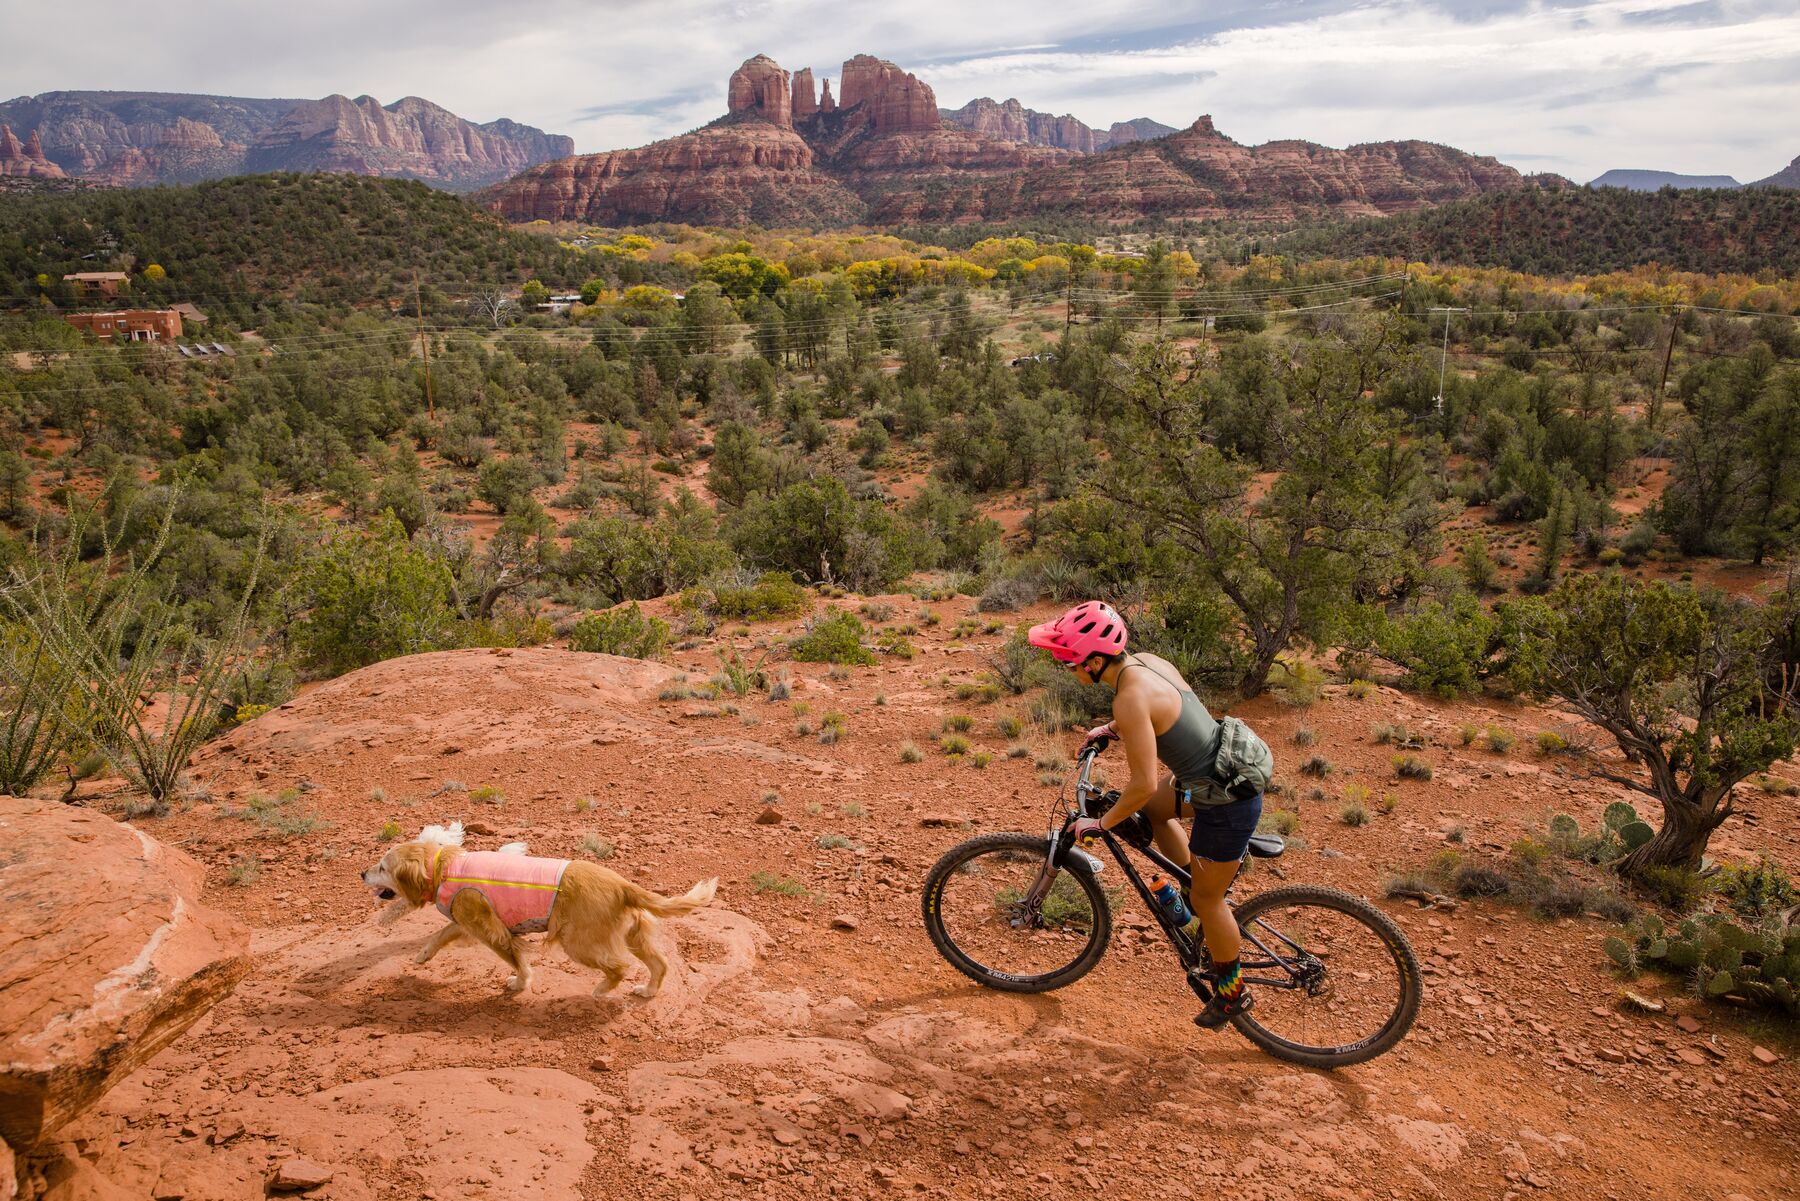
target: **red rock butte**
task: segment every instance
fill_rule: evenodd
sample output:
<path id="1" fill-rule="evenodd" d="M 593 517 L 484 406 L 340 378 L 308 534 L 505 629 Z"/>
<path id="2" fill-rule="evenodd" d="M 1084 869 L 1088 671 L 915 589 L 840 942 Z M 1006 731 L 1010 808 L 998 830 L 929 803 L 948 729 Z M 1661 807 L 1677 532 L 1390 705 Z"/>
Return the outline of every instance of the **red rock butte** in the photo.
<path id="1" fill-rule="evenodd" d="M 792 128 L 791 92 L 788 73 L 766 55 L 758 55 L 744 62 L 731 76 L 728 87 L 728 112 L 735 114 L 752 110 L 770 123 Z"/>
<path id="2" fill-rule="evenodd" d="M 61 167 L 46 159 L 37 130 L 33 129 L 22 145 L 9 126 L 0 124 L 0 176 L 46 179 L 66 179 L 66 174 Z"/>
<path id="3" fill-rule="evenodd" d="M 890 61 L 860 53 L 843 62 L 835 99 L 828 79 L 815 97 L 812 68 L 790 74 L 768 54 L 747 59 L 727 81 L 727 115 L 700 130 L 633 150 L 578 156 L 536 166 L 479 194 L 478 201 L 511 220 L 581 221 L 620 225 L 673 221 L 707 225 L 829 226 L 862 223 L 992 221 L 1055 215 L 1130 221 L 1148 217 L 1210 220 L 1232 215 L 1284 220 L 1306 213 L 1375 214 L 1402 211 L 1524 184 L 1521 174 L 1494 160 L 1423 142 L 1376 143 L 1340 150 L 1296 140 L 1246 147 L 1219 133 L 1207 116 L 1180 132 L 1142 118 L 1099 133 L 1069 115 L 1055 116 L 985 99 L 942 112 L 930 85 Z"/>

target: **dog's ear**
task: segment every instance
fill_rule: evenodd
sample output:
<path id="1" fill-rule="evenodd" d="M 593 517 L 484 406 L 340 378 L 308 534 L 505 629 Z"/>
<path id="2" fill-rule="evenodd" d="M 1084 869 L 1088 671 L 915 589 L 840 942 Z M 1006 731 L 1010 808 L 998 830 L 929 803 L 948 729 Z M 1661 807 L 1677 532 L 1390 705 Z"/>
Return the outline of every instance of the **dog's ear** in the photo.
<path id="1" fill-rule="evenodd" d="M 415 905 L 421 905 L 429 901 L 430 875 L 427 848 L 415 845 L 397 849 L 395 863 L 392 874 L 398 890 Z"/>

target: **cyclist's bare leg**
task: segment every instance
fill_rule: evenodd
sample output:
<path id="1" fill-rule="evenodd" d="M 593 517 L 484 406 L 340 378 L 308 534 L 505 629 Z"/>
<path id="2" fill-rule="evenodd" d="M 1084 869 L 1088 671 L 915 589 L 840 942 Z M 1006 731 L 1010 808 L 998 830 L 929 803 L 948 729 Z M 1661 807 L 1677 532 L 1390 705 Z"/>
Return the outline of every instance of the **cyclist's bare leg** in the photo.
<path id="1" fill-rule="evenodd" d="M 1239 869 L 1238 862 L 1220 863 L 1195 857 L 1193 861 L 1193 880 L 1190 892 L 1191 909 L 1200 920 L 1206 945 L 1214 963 L 1228 963 L 1239 958 L 1241 939 L 1235 918 L 1225 900 L 1225 895 Z"/>
<path id="2" fill-rule="evenodd" d="M 1150 825 L 1155 842 L 1161 852 L 1178 866 L 1190 867 L 1192 860 L 1186 832 L 1181 824 L 1183 817 L 1192 817 L 1192 807 L 1181 804 L 1174 786 L 1174 776 L 1165 775 L 1142 811 Z"/>

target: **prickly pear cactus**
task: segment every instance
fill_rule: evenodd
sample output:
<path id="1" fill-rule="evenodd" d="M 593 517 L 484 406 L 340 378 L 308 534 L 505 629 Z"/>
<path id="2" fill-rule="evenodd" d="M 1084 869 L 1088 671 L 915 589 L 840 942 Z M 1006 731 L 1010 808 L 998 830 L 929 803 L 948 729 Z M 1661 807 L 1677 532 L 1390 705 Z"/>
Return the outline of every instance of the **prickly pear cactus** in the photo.
<path id="1" fill-rule="evenodd" d="M 1616 801 L 1609 804 L 1603 812 L 1603 826 L 1608 833 L 1615 833 L 1625 825 L 1639 820 L 1635 807 L 1628 802 Z"/>
<path id="2" fill-rule="evenodd" d="M 1565 813 L 1557 813 L 1550 819 L 1548 828 L 1553 841 L 1564 844 L 1572 844 L 1579 840 L 1580 834 L 1579 822 L 1572 816 Z"/>
<path id="3" fill-rule="evenodd" d="M 1613 963 L 1623 966 L 1621 951 L 1636 962 L 1690 977 L 1701 995 L 1712 1000 L 1730 997 L 1780 1009 L 1800 1019 L 1800 929 L 1786 928 L 1775 919 L 1760 926 L 1744 925 L 1723 914 L 1683 920 L 1674 934 L 1665 934 L 1660 921 L 1638 923 L 1634 944 L 1618 938 L 1608 938 L 1602 948 Z"/>
<path id="4" fill-rule="evenodd" d="M 1655 834 L 1651 826 L 1640 820 L 1634 820 L 1620 827 L 1617 832 L 1618 838 L 1628 851 L 1635 850 L 1650 841 Z"/>
<path id="5" fill-rule="evenodd" d="M 1623 939 L 1615 936 L 1609 936 L 1604 940 L 1603 949 L 1608 958 L 1624 973 L 1635 974 L 1637 967 L 1637 956 L 1632 946 Z"/>

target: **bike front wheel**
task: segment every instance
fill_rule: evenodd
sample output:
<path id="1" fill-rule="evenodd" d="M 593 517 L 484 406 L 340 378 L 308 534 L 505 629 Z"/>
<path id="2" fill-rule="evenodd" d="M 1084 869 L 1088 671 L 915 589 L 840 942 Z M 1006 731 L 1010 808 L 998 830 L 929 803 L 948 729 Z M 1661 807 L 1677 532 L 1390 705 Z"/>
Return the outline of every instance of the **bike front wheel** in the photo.
<path id="1" fill-rule="evenodd" d="M 1363 1062 L 1392 1048 L 1404 1037 L 1417 1015 L 1423 989 L 1417 959 L 1403 932 L 1384 912 L 1362 899 L 1329 887 L 1291 886 L 1260 893 L 1234 910 L 1244 942 L 1239 956 L 1245 980 L 1254 993 L 1254 1008 L 1232 1019 L 1234 1026 L 1256 1045 L 1277 1058 L 1308 1066 L 1332 1068 Z"/>
<path id="2" fill-rule="evenodd" d="M 1047 838 L 1020 833 L 997 833 L 968 840 L 947 851 L 928 873 L 921 897 L 924 924 L 939 953 L 953 966 L 983 986 L 1009 992 L 1038 993 L 1060 988 L 1081 978 L 1100 962 L 1113 924 L 1106 894 L 1095 879 L 1084 873 L 1057 868 L 1045 883 L 1049 845 Z"/>

